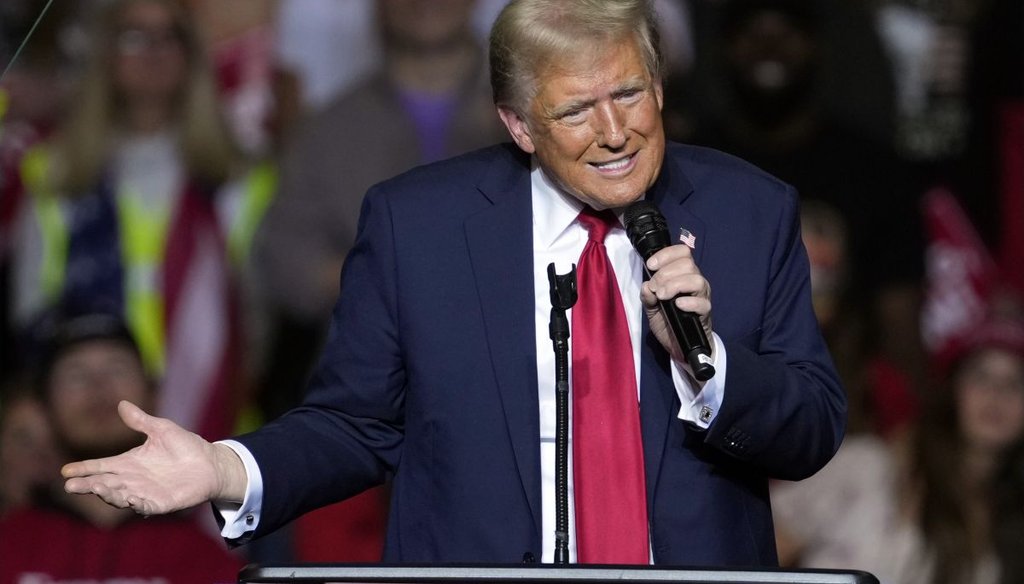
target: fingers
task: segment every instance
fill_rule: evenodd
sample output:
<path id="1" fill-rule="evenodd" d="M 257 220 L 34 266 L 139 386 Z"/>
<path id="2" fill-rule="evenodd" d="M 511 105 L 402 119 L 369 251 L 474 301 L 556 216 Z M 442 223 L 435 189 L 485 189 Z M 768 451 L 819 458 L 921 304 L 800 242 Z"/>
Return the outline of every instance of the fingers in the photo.
<path id="1" fill-rule="evenodd" d="M 64 486 L 66 492 L 73 494 L 85 495 L 94 494 L 108 504 L 118 508 L 130 508 L 137 513 L 144 516 L 153 515 L 159 512 L 155 505 L 148 499 L 136 493 L 123 481 L 113 475 L 107 474 L 94 477 L 68 479 Z"/>
<path id="2" fill-rule="evenodd" d="M 91 487 L 88 481 L 82 478 L 72 478 L 65 481 L 64 487 L 66 492 L 73 494 L 87 494 L 92 492 Z"/>
<path id="3" fill-rule="evenodd" d="M 102 479 L 94 478 L 73 478 L 65 482 L 65 491 L 72 494 L 94 494 L 110 505 L 121 508 L 128 507 L 129 503 L 126 496 L 124 486 L 120 481 L 109 481 L 110 474 Z"/>
<path id="4" fill-rule="evenodd" d="M 649 269 L 653 271 L 660 270 L 675 262 L 683 260 L 689 260 L 692 264 L 692 250 L 688 247 L 684 245 L 672 245 L 664 248 L 655 253 L 647 260 L 646 264 Z"/>
<path id="5" fill-rule="evenodd" d="M 61 468 L 61 476 L 68 479 L 75 477 L 85 477 L 110 472 L 108 461 L 110 459 L 93 459 L 83 461 L 68 463 Z"/>
<path id="6" fill-rule="evenodd" d="M 133 430 L 149 435 L 154 428 L 154 423 L 158 419 L 147 414 L 136 405 L 126 400 L 122 400 L 118 405 L 118 412 L 121 418 L 127 426 Z"/>
<path id="7" fill-rule="evenodd" d="M 680 309 L 692 312 L 705 313 L 710 310 L 710 287 L 693 260 L 691 250 L 683 245 L 674 245 L 661 250 L 648 259 L 647 265 L 649 269 L 657 271 L 642 288 L 642 300 L 647 308 L 653 308 L 659 301 L 668 300 L 683 295 L 674 302 Z"/>

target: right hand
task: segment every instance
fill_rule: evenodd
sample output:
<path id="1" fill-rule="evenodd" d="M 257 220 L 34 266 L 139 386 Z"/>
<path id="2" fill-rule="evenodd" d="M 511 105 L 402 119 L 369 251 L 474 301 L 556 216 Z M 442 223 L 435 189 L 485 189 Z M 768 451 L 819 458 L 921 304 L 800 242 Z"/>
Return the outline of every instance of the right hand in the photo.
<path id="1" fill-rule="evenodd" d="M 242 501 L 247 486 L 244 465 L 231 449 L 224 445 L 213 444 L 167 420 L 149 415 L 127 400 L 118 403 L 118 413 L 127 426 L 148 436 L 142 445 L 116 456 L 70 463 L 62 468 L 66 492 L 78 494 L 95 494 L 112 506 L 131 509 L 142 515 L 164 514 L 192 507 L 208 501 Z"/>
<path id="2" fill-rule="evenodd" d="M 648 259 L 646 265 L 655 274 L 641 286 L 641 300 L 648 318 L 651 331 L 676 362 L 688 368 L 686 358 L 675 339 L 674 334 L 660 307 L 660 301 L 672 300 L 678 309 L 696 314 L 711 346 L 710 349 L 715 350 L 712 332 L 711 301 L 710 284 L 701 272 L 695 262 L 690 248 L 682 244 L 675 244 L 661 249 Z"/>

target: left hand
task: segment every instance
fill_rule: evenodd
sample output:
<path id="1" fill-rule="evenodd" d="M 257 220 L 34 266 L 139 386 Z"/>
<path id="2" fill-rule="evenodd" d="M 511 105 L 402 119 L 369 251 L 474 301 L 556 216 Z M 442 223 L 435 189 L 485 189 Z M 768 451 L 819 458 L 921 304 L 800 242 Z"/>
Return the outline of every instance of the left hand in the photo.
<path id="1" fill-rule="evenodd" d="M 712 336 L 711 297 L 710 284 L 703 276 L 693 259 L 692 250 L 685 245 L 679 244 L 664 248 L 653 255 L 647 260 L 647 267 L 656 274 L 641 286 L 641 298 L 653 334 L 679 364 L 685 364 L 686 360 L 678 346 L 668 323 L 661 311 L 658 301 L 671 299 L 681 294 L 675 301 L 675 305 L 681 310 L 695 313 L 699 316 L 701 324 L 714 351 L 714 340 Z"/>

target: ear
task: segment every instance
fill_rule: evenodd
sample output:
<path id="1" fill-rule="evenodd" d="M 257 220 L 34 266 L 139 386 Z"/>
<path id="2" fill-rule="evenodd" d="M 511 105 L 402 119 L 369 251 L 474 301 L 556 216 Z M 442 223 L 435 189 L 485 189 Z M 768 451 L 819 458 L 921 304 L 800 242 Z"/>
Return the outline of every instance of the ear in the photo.
<path id="1" fill-rule="evenodd" d="M 535 148 L 527 122 L 517 111 L 506 105 L 498 105 L 497 108 L 499 116 L 515 142 L 524 152 L 531 154 L 535 153 Z"/>
<path id="2" fill-rule="evenodd" d="M 654 84 L 654 90 L 656 99 L 658 106 L 660 112 L 663 108 L 663 86 L 661 81 L 656 81 Z"/>

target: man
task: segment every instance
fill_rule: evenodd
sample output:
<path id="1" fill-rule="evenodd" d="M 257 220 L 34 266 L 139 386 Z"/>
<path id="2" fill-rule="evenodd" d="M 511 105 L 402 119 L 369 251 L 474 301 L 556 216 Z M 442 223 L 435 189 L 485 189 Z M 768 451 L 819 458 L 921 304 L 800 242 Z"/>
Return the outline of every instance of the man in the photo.
<path id="1" fill-rule="evenodd" d="M 46 487 L 37 492 L 30 506 L 10 512 L 0 524 L 0 583 L 56 582 L 145 582 L 192 583 L 202 581 L 233 581 L 243 562 L 203 531 L 191 516 L 170 515 L 146 522 L 128 510 L 114 508 L 95 498 L 75 497 L 64 492 L 52 471 Z M 152 384 L 147 380 L 137 346 L 120 320 L 100 313 L 71 318 L 58 326 L 41 369 L 38 386 L 48 424 L 52 427 L 60 455 L 66 460 L 114 455 L 140 443 L 142 437 L 117 419 L 115 404 L 124 399 L 149 407 L 153 401 Z"/>
<path id="2" fill-rule="evenodd" d="M 371 189 L 364 202 L 357 242 L 345 265 L 328 344 L 304 405 L 234 444 L 208 444 L 124 403 L 119 406 L 126 423 L 150 435 L 142 448 L 111 459 L 86 461 L 64 467 L 69 492 L 96 493 L 114 505 L 150 515 L 214 500 L 225 520 L 224 535 L 238 541 L 265 533 L 305 511 L 352 494 L 394 476 L 385 560 L 399 562 L 509 562 L 549 560 L 553 546 L 553 482 L 550 467 L 554 367 L 547 332 L 546 264 L 580 262 L 580 299 L 573 311 L 592 304 L 582 274 L 596 249 L 606 248 L 612 292 L 623 306 L 608 311 L 629 347 L 574 365 L 573 400 L 594 393 L 596 370 L 632 380 L 620 388 L 633 410 L 608 423 L 636 418 L 638 436 L 612 433 L 608 456 L 619 456 L 616 442 L 642 444 L 641 470 L 594 477 L 589 467 L 573 467 L 574 490 L 608 483 L 633 496 L 639 483 L 642 500 L 621 514 L 635 530 L 635 511 L 642 515 L 639 534 L 616 525 L 594 532 L 589 524 L 628 506 L 617 498 L 575 500 L 575 514 L 586 513 L 588 524 L 576 522 L 568 551 L 583 562 L 689 565 L 772 565 L 776 562 L 766 477 L 803 478 L 829 460 L 842 438 L 845 401 L 812 314 L 805 254 L 800 243 L 795 194 L 780 182 L 718 152 L 665 144 L 660 118 L 661 92 L 657 36 L 646 1 L 521 0 L 510 3 L 495 24 L 491 40 L 492 84 L 500 117 L 518 146 L 497 146 L 404 174 Z M 643 267 L 611 212 L 644 197 L 660 206 L 673 230 L 688 228 L 692 247 L 674 244 L 653 255 L 646 264 L 658 273 L 643 283 Z M 698 314 L 712 344 L 717 375 L 702 386 L 689 376 L 656 302 L 681 295 L 675 306 Z M 574 363 L 583 338 L 599 346 L 588 321 L 572 317 Z M 593 543 L 628 545 L 629 553 L 590 552 Z M 574 459 L 592 439 L 576 434 Z M 633 361 L 611 369 L 601 367 L 630 355 Z M 715 289 L 715 321 L 711 320 L 711 286 Z M 576 426 L 591 421 L 576 412 Z"/>

